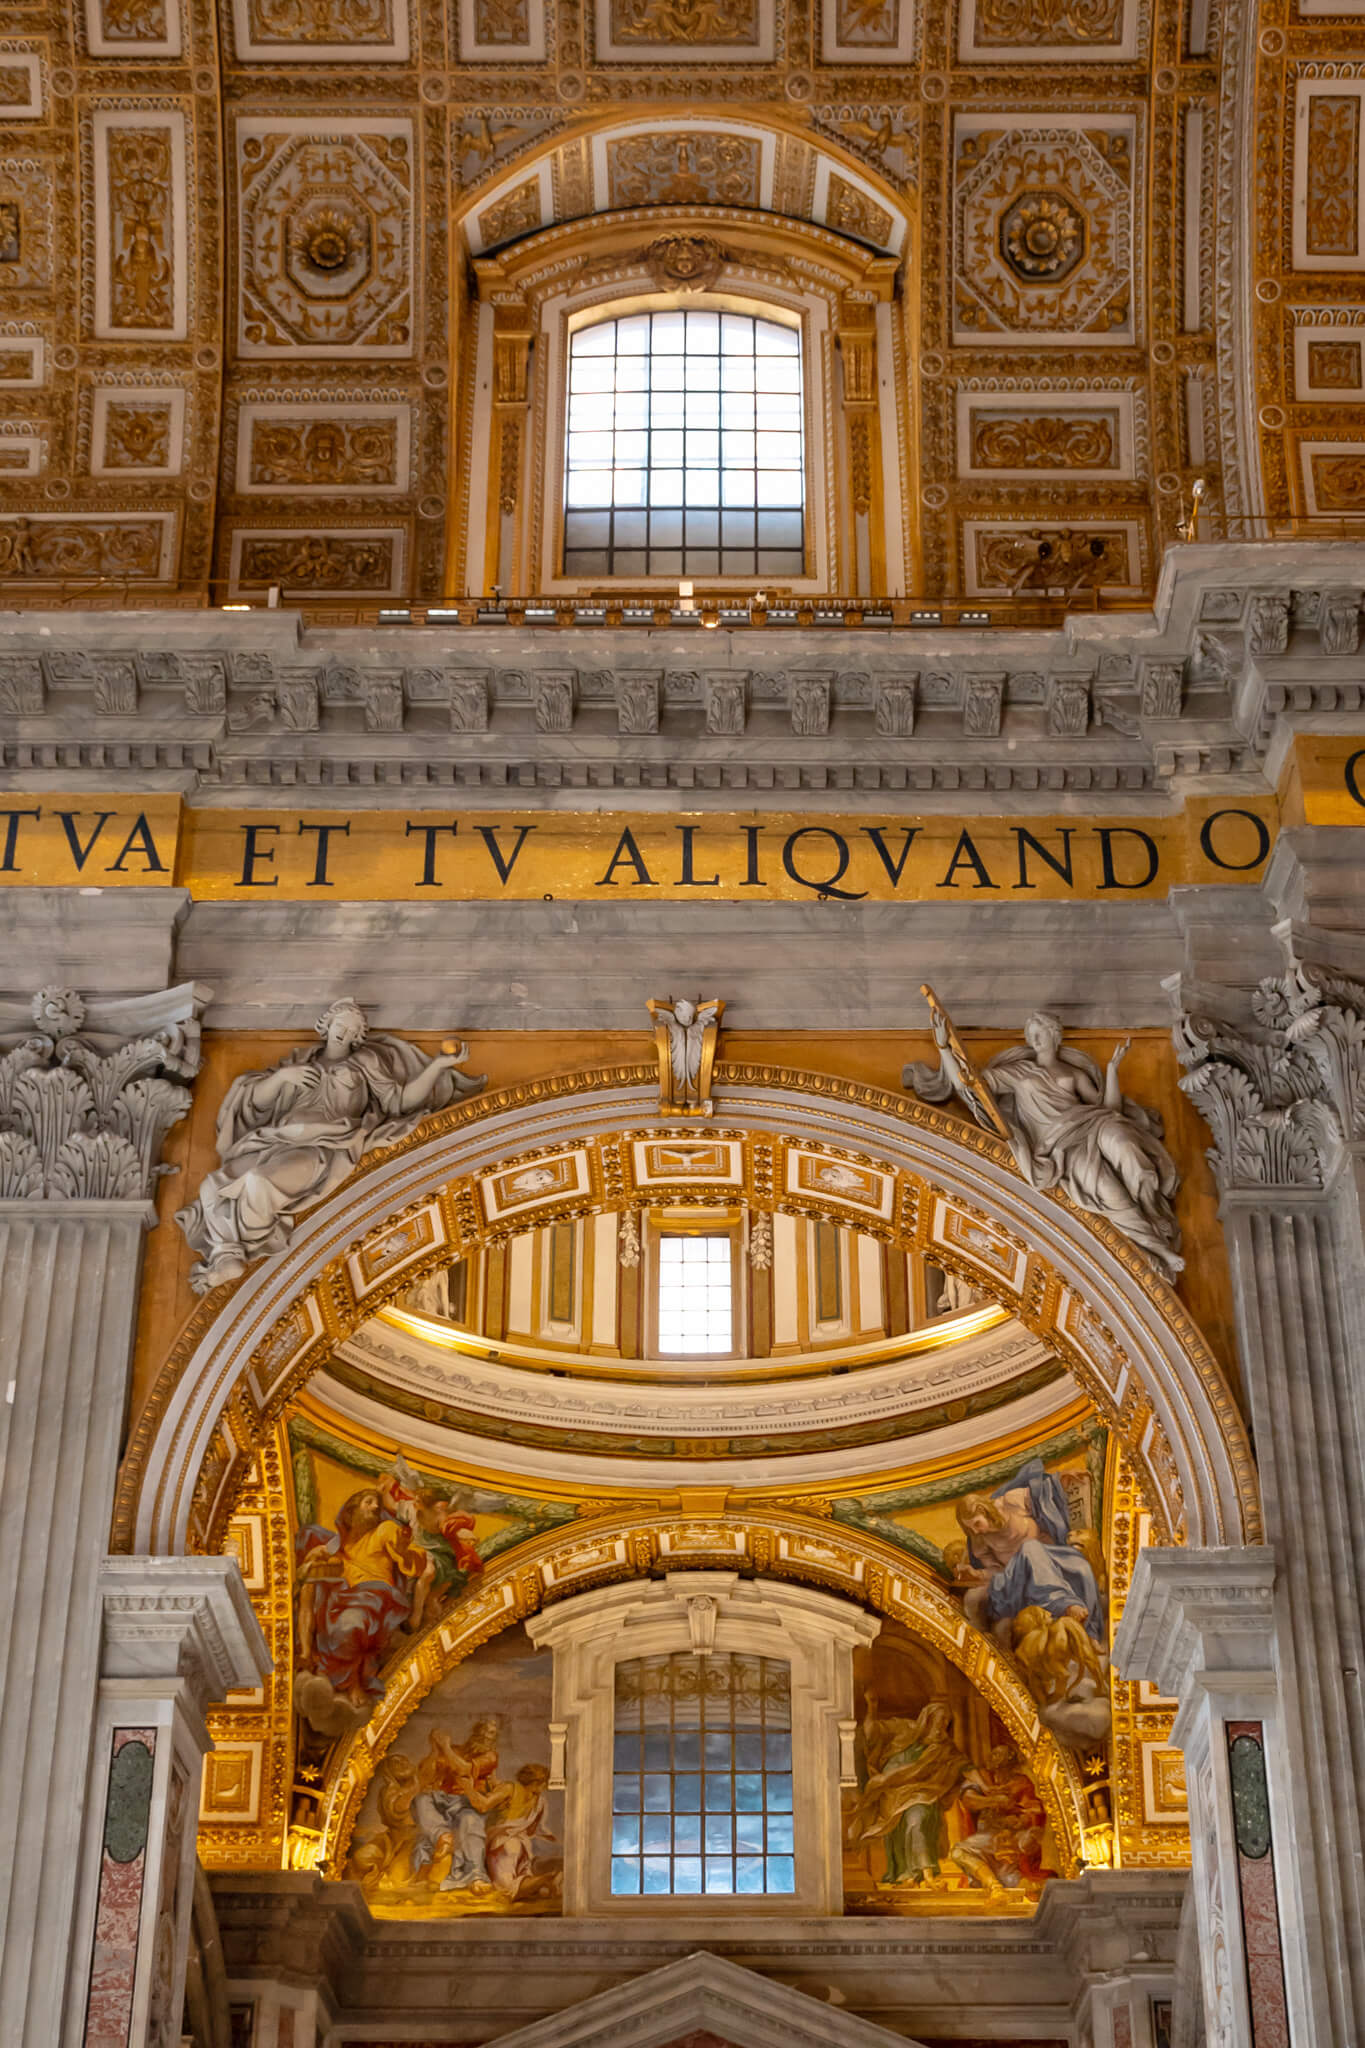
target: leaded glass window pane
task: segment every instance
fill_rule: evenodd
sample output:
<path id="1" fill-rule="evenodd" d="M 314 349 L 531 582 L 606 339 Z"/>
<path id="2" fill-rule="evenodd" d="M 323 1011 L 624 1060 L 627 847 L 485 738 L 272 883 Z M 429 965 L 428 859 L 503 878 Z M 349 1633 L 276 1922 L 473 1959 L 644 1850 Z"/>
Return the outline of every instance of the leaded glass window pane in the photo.
<path id="1" fill-rule="evenodd" d="M 568 576 L 801 576 L 804 572 L 804 457 L 800 336 L 796 330 L 752 315 L 689 310 L 629 316 L 577 330 L 570 339 L 563 572 Z M 716 507 L 728 508 L 723 540 L 717 535 Z M 646 516 L 624 527 L 623 516 L 638 509 Z"/>
<path id="2" fill-rule="evenodd" d="M 658 1343 L 660 1354 L 726 1354 L 733 1350 L 732 1247 L 728 1235 L 665 1235 L 659 1240 Z"/>
<path id="3" fill-rule="evenodd" d="M 787 1894 L 795 1892 L 790 1666 L 779 1660 L 738 1655 L 674 1653 L 621 1661 L 616 1665 L 611 1875 L 612 1895 Z"/>

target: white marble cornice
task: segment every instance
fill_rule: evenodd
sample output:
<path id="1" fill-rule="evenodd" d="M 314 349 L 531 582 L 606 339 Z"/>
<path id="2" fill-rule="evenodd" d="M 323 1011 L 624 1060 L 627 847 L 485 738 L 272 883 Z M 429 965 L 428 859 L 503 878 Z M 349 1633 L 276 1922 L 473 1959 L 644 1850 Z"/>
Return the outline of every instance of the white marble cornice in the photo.
<path id="1" fill-rule="evenodd" d="M 846 806 L 891 790 L 950 797 L 983 772 L 992 791 L 1139 794 L 1171 783 L 1264 784 L 1262 765 L 1288 724 L 1360 712 L 1365 678 L 1359 651 L 1365 545 L 1308 541 L 1193 545 L 1168 549 L 1152 611 L 1073 613 L 1051 631 L 997 622 L 991 629 L 829 623 L 814 627 L 734 627 L 705 632 L 679 614 L 666 627 L 610 627 L 585 618 L 569 630 L 488 611 L 472 626 L 412 621 L 359 628 L 309 627 L 299 613 L 12 613 L 0 620 L 0 766 L 17 775 L 112 787 L 122 761 L 143 783 L 254 796 L 263 787 L 384 785 L 480 789 L 611 789 L 745 792 L 759 805 L 834 791 Z M 829 716 L 809 716 L 812 683 Z"/>
<path id="2" fill-rule="evenodd" d="M 147 1686 L 156 1692 L 180 1687 L 199 1716 L 233 1690 L 258 1685 L 273 1667 L 269 1650 L 245 1589 L 236 1560 L 228 1557 L 116 1556 L 105 1559 L 99 1581 L 102 1616 L 101 1678 Z"/>
<path id="3" fill-rule="evenodd" d="M 1253 1674 L 1261 1681 L 1273 1675 L 1274 1640 L 1273 1595 L 1276 1568 L 1273 1553 L 1263 1546 L 1235 1550 L 1147 1549 L 1140 1552 L 1113 1648 L 1113 1661 L 1124 1677 L 1148 1679 L 1167 1698 L 1187 1698 L 1199 1678 L 1237 1682 Z"/>

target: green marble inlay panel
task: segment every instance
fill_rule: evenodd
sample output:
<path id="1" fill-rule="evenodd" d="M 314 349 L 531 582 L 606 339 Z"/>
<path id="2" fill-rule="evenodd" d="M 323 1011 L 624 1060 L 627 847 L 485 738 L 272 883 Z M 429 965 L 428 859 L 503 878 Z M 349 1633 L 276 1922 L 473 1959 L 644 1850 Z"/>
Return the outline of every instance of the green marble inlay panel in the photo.
<path id="1" fill-rule="evenodd" d="M 1240 1734 L 1229 1744 L 1229 1764 L 1235 1835 L 1239 1853 L 1255 1861 L 1263 1858 L 1270 1849 L 1270 1819 L 1263 1747 L 1260 1740 L 1250 1735 Z"/>
<path id="2" fill-rule="evenodd" d="M 134 1739 L 125 1741 L 112 1758 L 109 1777 L 104 1836 L 104 1850 L 116 1864 L 129 1864 L 145 1850 L 148 1835 L 154 1766 L 152 1751 L 144 1740 Z"/>

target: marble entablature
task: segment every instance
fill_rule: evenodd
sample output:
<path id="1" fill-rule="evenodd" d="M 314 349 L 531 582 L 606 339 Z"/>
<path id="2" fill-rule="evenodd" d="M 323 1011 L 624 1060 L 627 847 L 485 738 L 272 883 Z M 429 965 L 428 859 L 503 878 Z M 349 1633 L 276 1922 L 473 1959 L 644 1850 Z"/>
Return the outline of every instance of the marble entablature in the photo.
<path id="1" fill-rule="evenodd" d="M 752 627 L 700 635 L 684 622 L 644 631 L 584 623 L 568 635 L 489 622 L 463 627 L 396 624 L 376 634 L 306 625 L 297 614 L 92 616 L 12 614 L 0 624 L 0 709 L 11 717 L 0 751 L 9 770 L 94 770 L 117 764 L 110 747 L 153 748 L 156 764 L 192 774 L 197 785 L 385 778 L 402 761 L 402 778 L 475 786 L 656 787 L 741 790 L 844 789 L 855 807 L 859 791 L 968 788 L 988 768 L 991 789 L 1137 793 L 1180 780 L 1216 792 L 1230 776 L 1260 775 L 1283 712 L 1346 712 L 1359 704 L 1362 571 L 1351 543 L 1176 550 L 1168 560 L 1155 612 L 1071 621 L 1057 632 L 827 626 L 810 631 Z M 815 726 L 805 713 L 812 683 L 828 709 Z M 782 780 L 799 760 L 799 786 Z"/>

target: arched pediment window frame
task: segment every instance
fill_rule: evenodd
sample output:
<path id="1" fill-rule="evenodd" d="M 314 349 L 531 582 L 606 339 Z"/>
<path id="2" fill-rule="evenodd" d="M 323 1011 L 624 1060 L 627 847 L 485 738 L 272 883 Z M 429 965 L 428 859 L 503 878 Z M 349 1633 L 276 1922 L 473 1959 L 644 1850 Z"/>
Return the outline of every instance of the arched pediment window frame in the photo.
<path id="1" fill-rule="evenodd" d="M 458 387 L 462 392 L 449 586 L 549 597 L 604 588 L 673 590 L 688 569 L 628 561 L 624 575 L 592 565 L 577 574 L 564 529 L 571 356 L 576 335 L 612 320 L 693 312 L 773 324 L 798 337 L 804 522 L 799 546 L 766 551 L 771 565 L 754 564 L 694 568 L 698 587 L 882 594 L 907 588 L 905 423 L 893 395 L 906 387 L 896 287 L 899 260 L 816 225 L 737 209 L 664 207 L 626 211 L 550 228 L 473 262 L 476 301 L 467 320 Z"/>
<path id="2" fill-rule="evenodd" d="M 706 1737 L 715 1784 L 763 1781 L 767 1823 L 785 1826 L 789 1803 L 794 1869 L 788 1869 L 784 1832 L 777 1857 L 729 1860 L 765 1861 L 776 1876 L 746 1892 L 745 1909 L 824 1914 L 842 1910 L 840 1785 L 853 1777 L 852 1650 L 875 1639 L 881 1622 L 850 1603 L 803 1586 L 703 1569 L 599 1589 L 558 1603 L 530 1619 L 527 1632 L 554 1653 L 553 1769 L 566 1788 L 565 1913 L 572 1915 L 658 1909 L 660 1894 L 631 1893 L 629 1854 L 613 1855 L 613 1814 L 628 1827 L 632 1816 L 630 1732 L 621 1714 L 622 1680 L 671 1665 L 728 1682 L 705 1688 L 710 1698 L 733 1694 L 733 1664 L 760 1674 L 780 1701 L 767 1742 L 772 1771 L 738 1770 L 739 1733 L 728 1772 L 723 1767 L 724 1728 Z M 688 1910 L 735 1909 L 724 1876 L 693 1891 L 683 1872 L 687 1851 L 668 1860 L 679 1876 L 668 1884 L 668 1895 L 688 1897 Z M 690 1780 L 676 1764 L 682 1734 L 673 1729 L 672 1763 L 645 1776 L 646 1785 Z M 672 1812 L 656 1802 L 675 1836 L 689 1825 L 689 1811 Z M 708 1786 L 705 1810 L 723 1823 L 724 1817 Z M 734 1814 L 736 1840 L 743 1837 L 745 1816 Z M 691 1811 L 685 1789 L 676 1804 Z M 746 1714 L 758 1728 L 758 1709 Z"/>

